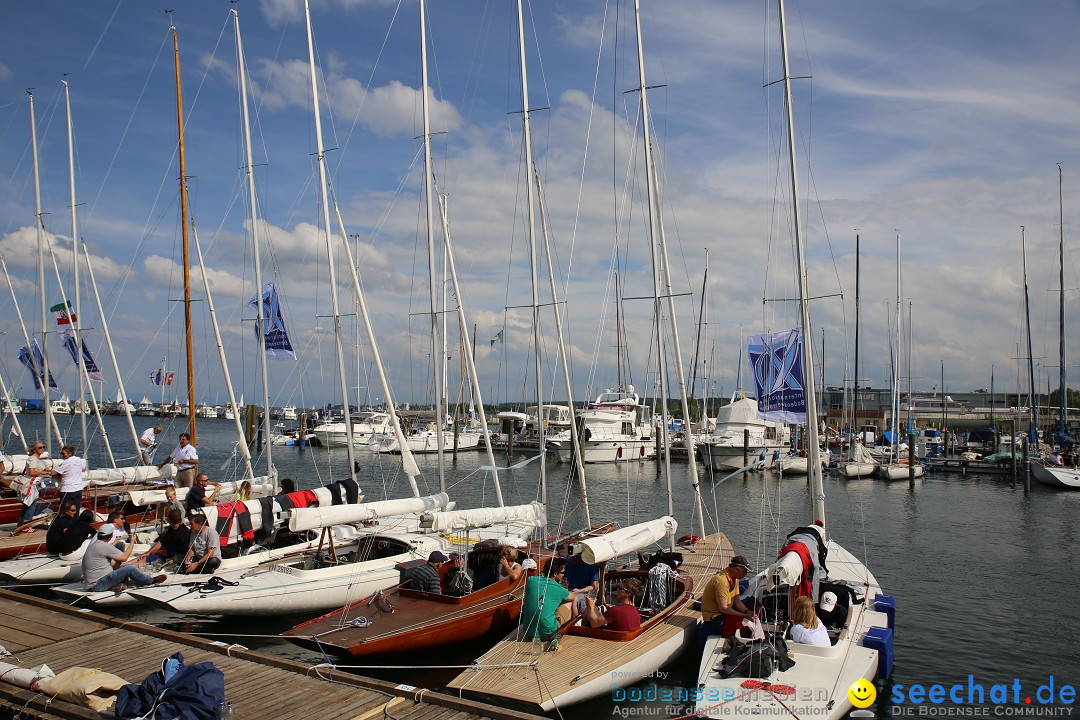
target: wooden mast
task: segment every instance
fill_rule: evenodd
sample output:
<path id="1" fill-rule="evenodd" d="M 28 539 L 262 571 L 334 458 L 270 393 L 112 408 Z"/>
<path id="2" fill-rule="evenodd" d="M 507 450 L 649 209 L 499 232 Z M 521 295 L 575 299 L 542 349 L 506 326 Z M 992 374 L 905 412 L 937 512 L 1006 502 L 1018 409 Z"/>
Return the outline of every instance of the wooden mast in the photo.
<path id="1" fill-rule="evenodd" d="M 191 325 L 191 291 L 189 266 L 188 207 L 184 145 L 184 130 L 178 35 L 175 25 L 171 26 L 173 38 L 178 136 L 178 147 L 180 182 L 180 203 L 182 234 L 184 313 L 186 364 L 186 375 L 188 395 L 189 430 L 190 440 L 193 445 L 197 445 L 196 430 L 196 418 L 194 394 L 194 368 Z"/>

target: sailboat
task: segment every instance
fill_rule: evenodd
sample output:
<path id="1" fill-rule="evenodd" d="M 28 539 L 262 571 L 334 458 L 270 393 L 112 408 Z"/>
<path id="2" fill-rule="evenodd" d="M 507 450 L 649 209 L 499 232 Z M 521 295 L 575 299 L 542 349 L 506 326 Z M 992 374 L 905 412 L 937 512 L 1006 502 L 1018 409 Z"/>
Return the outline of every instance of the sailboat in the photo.
<path id="1" fill-rule="evenodd" d="M 839 470 L 841 475 L 848 478 L 854 478 L 871 476 L 876 472 L 878 463 L 865 447 L 864 442 L 865 436 L 863 432 L 849 433 L 850 449 L 850 456 L 847 461 L 840 463 Z M 860 273 L 859 234 L 856 238 L 855 303 L 855 335 L 854 372 L 855 378 L 853 386 L 852 423 L 853 428 L 858 426 L 859 418 L 859 374 L 860 296 Z"/>
<path id="2" fill-rule="evenodd" d="M 715 533 L 684 549 L 686 560 L 665 588 L 663 596 L 648 597 L 648 591 L 634 592 L 633 602 L 640 611 L 640 628 L 625 631 L 583 626 L 578 618 L 571 619 L 550 641 L 532 640 L 519 627 L 448 684 L 454 690 L 549 711 L 612 692 L 612 688 L 650 675 L 696 642 L 699 616 L 692 603 L 696 593 L 731 557 L 731 547 L 723 533 Z M 640 9 L 635 1 L 640 101 L 649 204 L 649 234 L 653 259 L 653 294 L 658 357 L 663 358 L 666 335 L 661 328 L 661 275 L 670 286 L 662 227 L 658 182 L 652 157 L 652 143 L 640 25 Z M 586 562 L 603 568 L 611 561 L 660 542 L 673 551 L 677 523 L 671 515 L 670 465 L 664 463 L 668 487 L 668 514 L 581 542 L 572 551 Z M 632 580 L 635 587 L 649 575 L 644 568 L 605 571 L 598 597 L 615 598 L 615 587 Z M 519 47 L 522 68 L 525 64 L 521 5 L 518 1 Z M 677 364 L 684 416 L 688 415 L 681 362 Z M 672 326 L 672 355 L 680 357 L 678 334 Z M 695 482 L 695 518 L 701 522 L 700 496 Z M 523 91 L 524 123 L 528 123 L 528 93 Z M 661 359 L 661 388 L 665 391 L 664 365 Z M 688 427 L 686 440 L 692 451 L 692 438 Z M 691 459 L 691 472 L 696 481 L 696 467 Z M 666 393 L 661 400 L 666 407 Z"/>
<path id="3" fill-rule="evenodd" d="M 713 635 L 706 643 L 699 668 L 696 713 L 705 716 L 717 713 L 726 717 L 753 716 L 843 718 L 852 706 L 847 689 L 857 680 L 890 675 L 892 662 L 892 631 L 895 603 L 881 592 L 880 585 L 863 563 L 828 535 L 825 523 L 825 500 L 818 444 L 818 407 L 810 342 L 809 289 L 801 231 L 790 71 L 788 61 L 784 0 L 777 0 L 787 135 L 788 158 L 801 331 L 807 347 L 802 355 L 813 524 L 796 530 L 787 539 L 797 538 L 804 551 L 809 551 L 809 542 L 821 551 L 807 554 L 814 571 L 809 589 L 799 582 L 811 578 L 810 570 L 786 545 L 779 560 L 749 582 L 765 609 L 769 632 L 783 634 L 788 613 L 788 587 L 800 585 L 800 595 L 809 594 L 816 607 L 823 592 L 833 592 L 837 597 L 836 616 L 842 616 L 826 647 L 788 643 L 788 658 L 795 661 L 787 670 L 774 670 L 765 677 L 750 678 L 729 674 L 722 665 L 729 655 L 725 650 L 725 638 Z M 743 639 L 734 637 L 732 654 L 745 644 Z"/>
<path id="4" fill-rule="evenodd" d="M 1067 433 L 1066 418 L 1067 402 L 1065 332 L 1065 314 L 1064 263 L 1062 174 L 1060 162 L 1058 168 L 1059 190 L 1059 364 L 1059 416 L 1056 431 L 1058 437 L 1051 442 L 1072 443 Z M 1071 468 L 1050 465 L 1040 461 L 1031 461 L 1031 470 L 1038 481 L 1045 485 L 1061 488 L 1080 489 L 1080 468 Z"/>

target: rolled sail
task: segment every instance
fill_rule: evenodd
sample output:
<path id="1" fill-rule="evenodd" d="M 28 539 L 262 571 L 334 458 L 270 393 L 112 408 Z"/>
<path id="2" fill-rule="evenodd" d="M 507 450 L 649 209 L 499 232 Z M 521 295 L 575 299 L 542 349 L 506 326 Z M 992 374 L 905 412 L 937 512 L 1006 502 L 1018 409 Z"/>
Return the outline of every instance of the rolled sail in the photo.
<path id="1" fill-rule="evenodd" d="M 139 506 L 145 506 L 151 504 L 161 504 L 166 501 L 165 490 L 166 486 L 162 485 L 160 489 L 140 491 L 129 491 L 128 494 L 133 504 Z M 251 481 L 251 492 L 253 497 L 260 497 L 273 494 L 275 489 L 274 483 L 269 476 L 260 476 Z M 216 498 L 217 501 L 232 498 L 242 482 L 225 482 L 219 483 L 220 489 Z M 189 488 L 176 488 L 176 495 L 178 500 L 185 500 Z"/>
<path id="2" fill-rule="evenodd" d="M 589 538 L 578 543 L 579 551 L 584 561 L 591 564 L 598 564 L 649 546 L 674 533 L 678 526 L 676 520 L 669 515 L 649 522 L 632 525 L 597 537 Z"/>
<path id="3" fill-rule="evenodd" d="M 298 532 L 341 524 L 359 522 L 383 517 L 426 512 L 447 506 L 449 499 L 446 493 L 440 493 L 435 495 L 417 498 L 406 498 L 349 505 L 329 505 L 317 507 L 295 508 L 290 512 L 289 529 L 293 532 Z"/>
<path id="4" fill-rule="evenodd" d="M 543 527 L 546 523 L 546 513 L 543 505 L 535 501 L 527 505 L 490 508 L 484 508 L 434 513 L 424 518 L 424 526 L 430 517 L 432 530 L 443 532 L 476 527 L 486 527 L 503 523 L 522 523 L 536 527 Z"/>

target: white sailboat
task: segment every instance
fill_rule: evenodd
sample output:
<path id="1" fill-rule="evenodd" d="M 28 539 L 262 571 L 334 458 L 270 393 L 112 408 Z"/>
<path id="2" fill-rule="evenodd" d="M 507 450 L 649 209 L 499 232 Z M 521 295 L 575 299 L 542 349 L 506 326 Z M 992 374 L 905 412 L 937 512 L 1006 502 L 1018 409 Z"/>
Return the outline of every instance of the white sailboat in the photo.
<path id="1" fill-rule="evenodd" d="M 807 440 L 814 525 L 796 530 L 788 539 L 799 538 L 827 551 L 810 556 L 816 574 L 808 591 L 816 607 L 822 594 L 828 590 L 838 596 L 837 614 L 843 616 L 827 647 L 789 642 L 787 658 L 795 661 L 787 670 L 774 670 L 765 677 L 751 679 L 728 674 L 722 663 L 728 658 L 723 637 L 713 636 L 706 642 L 699 669 L 698 684 L 701 694 L 695 710 L 704 717 L 718 712 L 726 716 L 789 716 L 840 719 L 852 708 L 847 689 L 856 681 L 890 674 L 892 658 L 892 599 L 882 595 L 880 585 L 863 563 L 828 536 L 825 523 L 825 500 L 819 455 L 816 389 L 810 342 L 809 292 L 804 248 L 802 243 L 795 153 L 794 125 L 783 0 L 778 0 L 789 168 L 800 316 L 804 345 L 803 362 L 807 417 Z M 797 556 L 785 547 L 778 561 L 750 581 L 766 610 L 771 632 L 783 633 L 788 615 L 788 593 L 783 585 L 794 586 L 811 573 Z M 740 638 L 733 639 L 732 653 L 745 642 Z M 826 690 L 822 692 L 801 692 L 810 688 Z"/>
<path id="2" fill-rule="evenodd" d="M 772 466 L 775 458 L 781 453 L 785 453 L 790 446 L 791 434 L 787 425 L 781 422 L 760 419 L 756 398 L 733 396 L 729 404 L 718 409 L 715 421 L 715 429 L 699 437 L 699 447 L 706 466 L 716 469 L 738 469 L 744 466 L 744 451 L 749 462 L 761 461 L 765 468 Z"/>

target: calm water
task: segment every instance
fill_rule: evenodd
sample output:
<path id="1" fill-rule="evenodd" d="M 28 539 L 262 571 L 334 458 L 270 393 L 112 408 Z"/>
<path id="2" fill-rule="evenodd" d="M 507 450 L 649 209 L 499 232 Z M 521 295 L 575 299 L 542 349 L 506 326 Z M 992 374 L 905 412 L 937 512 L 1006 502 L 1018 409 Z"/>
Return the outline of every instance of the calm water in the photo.
<path id="1" fill-rule="evenodd" d="M 893 678 L 879 685 L 878 716 L 892 715 L 888 698 L 892 685 L 967 683 L 968 674 L 983 685 L 1011 684 L 1016 677 L 1031 693 L 1053 675 L 1057 684 L 1080 685 L 1080 622 L 1077 618 L 1080 560 L 1075 552 L 1080 493 L 1047 489 L 1036 485 L 1028 496 L 1003 476 L 988 477 L 929 474 L 909 489 L 907 482 L 825 479 L 829 531 L 843 546 L 860 556 L 898 605 Z M 805 479 L 745 476 L 718 483 L 703 474 L 702 491 L 708 521 L 727 534 L 735 548 L 759 567 L 773 559 L 784 535 L 811 517 Z M 666 489 L 654 463 L 588 467 L 592 519 L 615 519 L 622 523 L 651 519 L 666 506 Z M 275 448 L 274 459 L 281 477 L 294 477 L 301 487 L 318 485 L 343 476 L 346 465 L 344 450 Z M 495 502 L 493 486 L 480 467 L 486 463 L 484 453 L 469 452 L 446 464 L 447 492 L 464 508 Z M 135 610 L 131 616 L 183 630 L 268 636 L 302 618 L 215 621 L 181 618 L 157 611 Z M 232 424 L 222 420 L 200 420 L 198 440 L 203 469 L 224 480 L 234 474 Z M 548 463 L 549 519 L 553 524 L 566 517 L 567 528 L 581 525 L 579 494 L 567 466 Z M 369 499 L 408 494 L 406 483 L 393 458 L 360 454 L 362 486 Z M 500 475 L 507 504 L 522 504 L 538 497 L 539 461 Z M 687 465 L 672 465 L 673 502 L 680 533 L 691 532 L 692 495 Z M 234 636 L 237 642 L 312 663 L 322 659 L 289 644 L 263 638 Z M 434 686 L 450 673 L 412 670 L 382 671 L 381 676 L 417 685 Z M 673 665 L 668 682 L 677 685 L 695 683 L 697 660 L 691 657 Z M 418 456 L 422 492 L 439 490 L 435 457 Z M 122 419 L 106 418 L 117 456 L 132 455 Z M 613 704 L 599 700 L 566 713 L 566 717 L 611 717 Z M 158 459 L 170 450 L 186 422 L 167 428 Z M 466 662 L 480 652 L 465 647 L 447 662 Z M 41 428 L 42 417 L 22 415 L 24 428 Z M 90 464 L 100 463 L 99 440 L 91 440 Z M 140 432 L 154 420 L 142 417 L 135 427 Z M 496 454 L 497 463 L 507 465 L 505 455 Z M 17 450 L 7 433 L 7 450 Z M 78 437 L 77 425 L 71 425 L 71 438 Z"/>

